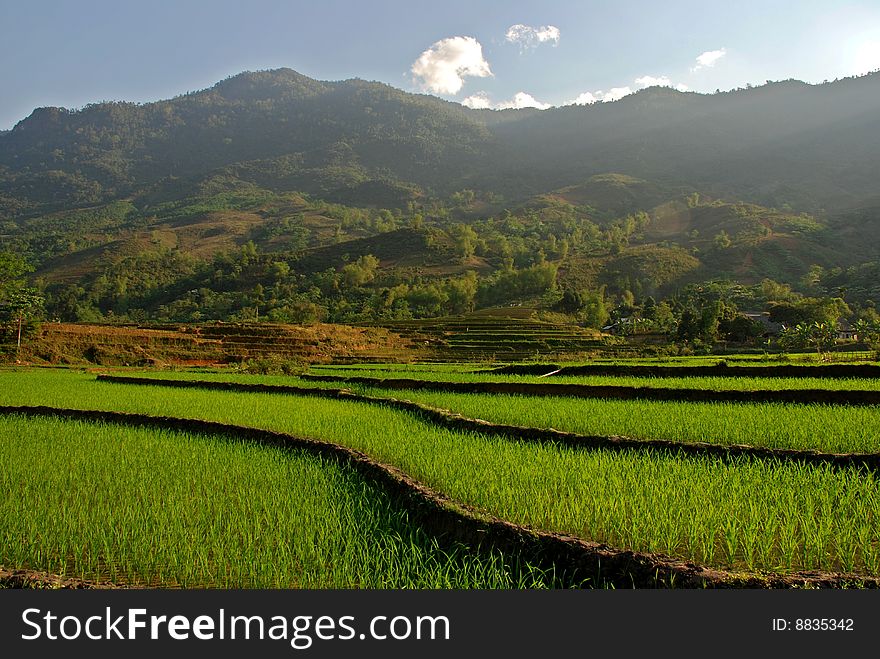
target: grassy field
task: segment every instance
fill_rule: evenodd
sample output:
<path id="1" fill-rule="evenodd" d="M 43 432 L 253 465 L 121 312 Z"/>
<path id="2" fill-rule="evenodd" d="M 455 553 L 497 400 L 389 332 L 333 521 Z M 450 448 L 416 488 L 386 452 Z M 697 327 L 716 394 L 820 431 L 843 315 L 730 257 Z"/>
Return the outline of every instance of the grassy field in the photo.
<path id="1" fill-rule="evenodd" d="M 185 390 L 95 382 L 88 374 L 29 371 L 3 374 L 4 384 L 0 399 L 3 404 L 39 404 L 86 409 L 106 409 L 221 421 L 261 427 L 342 443 L 402 469 L 405 473 L 454 499 L 510 521 L 632 549 L 656 552 L 720 567 L 773 570 L 813 569 L 855 571 L 875 575 L 880 573 L 880 494 L 875 474 L 746 458 L 730 462 L 637 452 L 581 451 L 522 443 L 436 428 L 402 412 L 358 403 L 278 395 Z"/>
<path id="2" fill-rule="evenodd" d="M 628 358 L 593 356 L 586 360 L 555 360 L 503 361 L 503 364 L 511 364 L 533 365 L 537 363 L 552 363 L 563 366 L 622 365 L 699 366 L 715 366 L 722 362 L 734 366 L 820 365 L 835 364 L 877 364 L 877 354 L 872 351 L 840 352 L 818 354 L 814 351 L 798 353 L 771 353 L 716 355 L 643 357 Z M 345 368 L 372 370 L 390 367 L 408 370 L 465 371 L 497 367 L 502 365 L 502 360 L 481 360 L 483 361 L 394 364 L 360 363 L 354 364 L 346 364 Z M 315 364 L 313 368 L 337 368 L 333 365 Z"/>
<path id="3" fill-rule="evenodd" d="M 880 408 L 813 405 L 663 402 L 647 401 L 626 401 L 553 397 L 525 397 L 513 395 L 469 394 L 365 388 L 364 392 L 374 396 L 402 398 L 445 409 L 473 418 L 504 424 L 555 429 L 587 435 L 621 435 L 643 440 L 660 439 L 684 442 L 703 442 L 725 445 L 741 444 L 783 449 L 814 450 L 830 453 L 880 453 Z"/>
<path id="4" fill-rule="evenodd" d="M 441 382 L 459 382 L 474 383 L 489 382 L 549 384 L 571 384 L 601 386 L 619 386 L 676 389 L 728 390 L 739 391 L 816 389 L 849 391 L 855 390 L 880 391 L 880 379 L 870 378 L 845 378 L 837 379 L 801 377 L 797 378 L 743 377 L 643 377 L 609 376 L 557 376 L 543 377 L 535 375 L 508 375 L 496 373 L 479 373 L 453 370 L 405 369 L 394 370 L 341 367 L 311 367 L 309 374 L 345 377 L 372 377 L 378 379 L 400 378 Z"/>
<path id="5" fill-rule="evenodd" d="M 287 376 L 261 376 L 220 373 L 152 372 L 143 374 L 155 378 L 236 382 L 250 384 L 286 385 L 315 388 L 347 388 L 370 396 L 406 399 L 496 423 L 561 430 L 587 435 L 622 435 L 639 439 L 662 439 L 686 442 L 704 442 L 727 445 L 744 444 L 772 448 L 812 450 L 833 453 L 880 453 L 880 408 L 875 406 L 859 407 L 816 405 L 669 402 L 578 399 L 559 397 L 526 397 L 514 395 L 449 393 L 418 390 L 389 390 L 357 384 L 309 381 Z"/>
<path id="6" fill-rule="evenodd" d="M 875 351 L 856 351 L 824 353 L 820 354 L 814 351 L 791 353 L 746 353 L 719 355 L 718 354 L 645 357 L 629 357 L 625 358 L 596 356 L 585 360 L 565 360 L 564 365 L 574 366 L 581 365 L 600 365 L 611 364 L 632 365 L 705 366 L 716 365 L 722 362 L 737 366 L 794 364 L 799 365 L 814 365 L 834 363 L 850 364 L 869 363 L 876 363 L 877 356 Z"/>
<path id="7" fill-rule="evenodd" d="M 108 580 L 118 584 L 237 588 L 509 588 L 553 586 L 540 573 L 507 567 L 499 554 L 472 556 L 464 546 L 443 547 L 408 522 L 406 516 L 383 491 L 331 460 L 233 441 L 223 436 L 207 437 L 180 432 L 10 415 L 0 417 L 0 489 L 7 494 L 0 501 L 0 565 L 22 567 L 90 580 Z"/>

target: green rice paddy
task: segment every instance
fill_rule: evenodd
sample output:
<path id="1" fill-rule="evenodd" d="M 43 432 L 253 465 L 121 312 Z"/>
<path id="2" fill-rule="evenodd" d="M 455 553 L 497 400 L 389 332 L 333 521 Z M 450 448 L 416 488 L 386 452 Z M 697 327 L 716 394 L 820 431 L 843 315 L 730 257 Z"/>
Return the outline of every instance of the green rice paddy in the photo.
<path id="1" fill-rule="evenodd" d="M 259 376 L 222 373 L 196 373 L 166 372 L 151 374 L 158 378 L 233 382 L 320 388 L 348 388 L 355 392 L 375 397 L 406 399 L 495 423 L 562 430 L 586 435 L 622 435 L 639 439 L 660 439 L 685 442 L 703 442 L 724 445 L 744 444 L 772 448 L 810 450 L 833 453 L 880 453 L 880 406 L 852 407 L 814 404 L 798 405 L 775 403 L 707 403 L 631 400 L 604 400 L 598 399 L 438 392 L 423 390 L 386 390 L 368 385 L 310 381 L 286 376 Z"/>
<path id="2" fill-rule="evenodd" d="M 224 436 L 205 437 L 176 431 L 9 415 L 0 417 L 0 488 L 7 495 L 0 499 L 0 563 L 79 578 L 124 584 L 173 587 L 274 588 L 504 588 L 553 586 L 539 572 L 507 566 L 498 553 L 475 556 L 464 546 L 443 547 L 413 524 L 386 494 L 340 464 L 309 455 L 234 441 Z"/>
<path id="3" fill-rule="evenodd" d="M 379 379 L 407 379 L 440 382 L 486 383 L 571 384 L 594 386 L 616 386 L 673 389 L 693 389 L 729 391 L 786 390 L 809 389 L 851 391 L 880 391 L 880 378 L 828 378 L 726 377 L 639 377 L 617 376 L 565 376 L 509 375 L 487 372 L 483 373 L 452 371 L 404 370 L 371 370 L 346 367 L 313 369 L 309 371 L 315 375 L 345 377 L 367 377 Z"/>
<path id="4" fill-rule="evenodd" d="M 406 413 L 363 403 L 268 394 L 188 390 L 95 382 L 89 374 L 26 371 L 0 374 L 3 381 L 0 403 L 9 405 L 38 404 L 85 409 L 103 409 L 212 420 L 271 429 L 344 444 L 397 467 L 419 481 L 456 500 L 512 522 L 607 543 L 615 547 L 661 553 L 714 566 L 753 570 L 838 570 L 880 575 L 880 493 L 874 473 L 742 458 L 731 462 L 644 452 L 577 451 L 556 446 L 528 444 L 437 428 Z M 850 408 L 840 408 L 841 424 L 853 423 Z M 765 406 L 756 406 L 752 414 L 768 423 Z M 813 425 L 813 435 L 824 434 L 824 426 Z M 786 422 L 783 418 L 772 427 L 781 432 Z M 631 416 L 639 415 L 640 407 L 631 407 Z M 498 407 L 511 407 L 511 401 L 501 401 Z M 480 400 L 484 417 L 488 401 Z"/>

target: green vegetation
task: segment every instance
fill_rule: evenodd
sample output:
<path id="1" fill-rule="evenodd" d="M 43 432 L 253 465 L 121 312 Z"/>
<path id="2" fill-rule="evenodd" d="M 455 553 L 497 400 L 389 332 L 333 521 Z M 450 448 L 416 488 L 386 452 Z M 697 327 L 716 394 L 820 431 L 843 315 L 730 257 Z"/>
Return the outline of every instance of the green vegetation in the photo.
<path id="1" fill-rule="evenodd" d="M 453 411 L 468 417 L 521 426 L 551 428 L 587 435 L 620 435 L 642 439 L 661 439 L 686 442 L 705 442 L 725 445 L 744 444 L 776 448 L 817 450 L 824 452 L 880 452 L 880 411 L 876 407 L 856 408 L 821 405 L 747 404 L 731 403 L 690 403 L 530 397 L 371 389 L 364 392 L 372 395 L 403 398 Z"/>
<path id="2" fill-rule="evenodd" d="M 438 372 L 419 370 L 387 368 L 376 370 L 348 367 L 314 367 L 309 370 L 310 374 L 346 377 L 397 378 L 443 382 L 507 382 L 541 384 L 574 384 L 592 386 L 610 386 L 679 389 L 749 391 L 762 390 L 793 390 L 808 389 L 853 391 L 880 390 L 880 380 L 868 378 L 851 378 L 829 379 L 825 378 L 733 377 L 682 377 L 572 376 L 507 375 L 496 373 L 478 373 L 454 371 Z M 308 380 L 309 386 L 316 385 L 318 381 Z M 206 374 L 213 378 L 214 374 Z"/>
<path id="3" fill-rule="evenodd" d="M 0 503 L 0 563 L 79 578 L 125 584 L 171 587 L 268 588 L 509 588 L 553 586 L 525 570 L 520 576 L 496 554 L 474 556 L 463 546 L 445 547 L 408 522 L 406 516 L 385 493 L 336 463 L 300 453 L 247 444 L 225 437 L 11 415 L 0 417 L 0 486 L 7 494 Z"/>
<path id="4" fill-rule="evenodd" d="M 815 86 L 788 80 L 709 96 L 651 87 L 611 104 L 491 112 L 358 80 L 323 83 L 283 69 L 236 75 L 208 89 L 153 103 L 99 103 L 76 111 L 41 107 L 0 139 L 0 359 L 70 364 L 238 364 L 235 372 L 142 375 L 339 388 L 295 376 L 316 361 L 441 359 L 478 363 L 603 359 L 693 365 L 721 352 L 731 364 L 876 360 L 880 349 L 880 239 L 875 176 L 880 167 L 870 118 L 880 112 L 880 73 Z M 417 530 L 376 488 L 334 463 L 187 434 L 0 417 L 0 484 L 15 495 L 0 503 L 0 561 L 82 576 L 184 586 L 513 587 L 553 585 L 544 576 L 459 547 L 443 547 Z M 756 459 L 721 460 L 639 451 L 580 451 L 451 431 L 380 403 L 99 383 L 83 372 L 0 371 L 0 403 L 114 410 L 247 424 L 345 444 L 389 464 L 462 503 L 514 522 L 602 542 L 735 569 L 852 571 L 880 575 L 877 474 Z M 603 435 L 842 452 L 880 452 L 880 411 L 875 407 L 678 403 L 452 394 L 354 386 L 353 392 L 404 398 L 494 422 Z M 313 373 L 468 382 L 545 382 L 666 388 L 879 390 L 876 381 L 740 377 L 678 378 L 507 376 L 449 364 L 314 368 Z"/>
<path id="5" fill-rule="evenodd" d="M 755 404 L 634 401 L 441 392 L 393 389 L 355 384 L 311 381 L 281 376 L 256 376 L 221 374 L 154 373 L 147 377 L 288 385 L 311 388 L 344 388 L 373 397 L 405 399 L 491 422 L 537 428 L 550 428 L 586 435 L 618 435 L 647 440 L 656 439 L 729 445 L 744 444 L 772 448 L 821 451 L 831 453 L 880 453 L 880 408 L 770 403 Z"/>
<path id="6" fill-rule="evenodd" d="M 586 376 L 566 376 L 510 375 L 487 372 L 472 372 L 473 365 L 424 365 L 414 364 L 410 365 L 368 365 L 328 366 L 312 365 L 307 373 L 320 376 L 374 378 L 378 387 L 381 379 L 406 379 L 435 382 L 557 384 L 573 384 L 589 386 L 606 386 L 733 391 L 755 391 L 759 390 L 780 391 L 790 390 L 877 391 L 880 387 L 880 381 L 875 378 L 845 378 L 719 377 L 686 377 Z M 191 371 L 163 370 L 138 372 L 139 377 L 220 381 L 331 388 L 351 387 L 350 383 L 296 378 L 280 374 L 274 376 L 231 369 L 213 370 L 200 369 Z M 368 385 L 359 383 L 355 386 L 366 392 L 376 391 Z"/>
<path id="7" fill-rule="evenodd" d="M 434 428 L 404 413 L 357 403 L 276 395 L 179 390 L 97 383 L 85 374 L 49 372 L 4 373 L 4 380 L 16 385 L 4 388 L 1 399 L 4 404 L 39 404 L 86 409 L 102 408 L 254 425 L 343 443 L 400 468 L 413 477 L 459 501 L 519 523 L 605 542 L 617 547 L 656 551 L 715 565 L 787 570 L 800 568 L 856 570 L 876 574 L 880 568 L 877 549 L 873 542 L 879 532 L 877 486 L 874 474 L 745 459 L 727 463 L 712 459 L 690 459 L 637 452 L 581 451 L 527 444 Z"/>
<path id="8" fill-rule="evenodd" d="M 5 353 L 14 354 L 17 359 L 20 353 L 22 339 L 26 339 L 35 329 L 34 321 L 40 314 L 45 300 L 36 288 L 25 286 L 25 277 L 32 269 L 25 260 L 18 255 L 10 252 L 0 251 L 0 358 Z"/>
<path id="9" fill-rule="evenodd" d="M 877 305 L 874 188 L 840 172 L 877 169 L 865 153 L 861 166 L 833 140 L 853 118 L 841 110 L 851 96 L 853 107 L 880 107 L 876 75 L 809 88 L 791 81 L 709 96 L 649 88 L 620 101 L 608 117 L 601 106 L 491 113 L 358 80 L 323 83 L 284 69 L 236 75 L 208 89 L 152 104 L 100 103 L 75 111 L 43 107 L 0 138 L 0 232 L 6 249 L 24 257 L 34 271 L 28 284 L 44 297 L 46 318 L 66 321 L 196 323 L 210 320 L 387 324 L 520 305 L 562 324 L 574 323 L 690 353 L 725 347 L 774 350 L 789 345 L 831 350 L 838 321 L 868 323 L 859 340 L 880 346 Z M 800 156 L 782 163 L 762 151 L 769 142 L 784 149 L 760 117 L 778 117 L 816 137 L 791 146 Z M 777 341 L 781 326 L 755 322 L 762 311 L 789 326 L 825 323 L 824 339 Z M 500 358 L 520 359 L 531 354 L 574 354 L 527 342 L 517 351 L 514 331 Z M 803 103 L 805 95 L 818 100 L 833 90 L 835 103 Z M 633 152 L 631 135 L 654 136 Z M 705 167 L 707 161 L 728 163 L 722 172 Z M 693 132 L 680 133 L 690 116 Z M 492 354 L 470 351 L 476 360 Z"/>

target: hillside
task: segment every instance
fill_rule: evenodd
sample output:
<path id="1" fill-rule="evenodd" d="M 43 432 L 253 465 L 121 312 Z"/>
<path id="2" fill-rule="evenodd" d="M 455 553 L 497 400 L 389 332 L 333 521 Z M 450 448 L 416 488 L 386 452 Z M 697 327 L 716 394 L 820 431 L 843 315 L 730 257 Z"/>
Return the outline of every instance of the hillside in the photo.
<path id="1" fill-rule="evenodd" d="M 170 179 L 198 179 L 207 173 L 234 165 L 227 173 L 269 189 L 289 189 L 345 195 L 370 181 L 393 185 L 398 179 L 429 187 L 456 179 L 483 163 L 473 159 L 491 154 L 491 136 L 483 124 L 471 120 L 463 107 L 432 97 L 407 94 L 385 85 L 356 80 L 334 83 L 317 82 L 286 68 L 277 71 L 239 74 L 208 89 L 169 100 L 139 105 L 128 103 L 101 103 L 73 112 L 60 108 L 39 108 L 0 139 L 0 210 L 13 216 L 36 208 L 94 203 L 129 195 L 147 185 Z"/>
<path id="2" fill-rule="evenodd" d="M 495 128 L 497 138 L 528 159 L 515 161 L 498 173 L 517 181 L 521 176 L 537 187 L 569 185 L 597 173 L 615 171 L 654 181 L 685 183 L 712 195 L 737 198 L 773 207 L 791 207 L 800 211 L 837 210 L 859 206 L 875 196 L 876 174 L 880 150 L 880 73 L 813 86 L 793 80 L 711 95 L 679 92 L 668 88 L 648 88 L 614 103 L 556 108 Z"/>
<path id="3" fill-rule="evenodd" d="M 322 82 L 284 69 L 237 75 L 202 91 L 151 104 L 101 103 L 75 111 L 40 107 L 0 138 L 0 251 L 23 257 L 34 271 L 29 280 L 45 294 L 48 317 L 69 321 L 194 322 L 209 320 L 300 322 L 395 322 L 519 304 L 598 326 L 611 314 L 638 308 L 648 297 L 668 300 L 682 314 L 681 295 L 702 282 L 725 281 L 752 288 L 741 304 L 769 304 L 763 280 L 778 282 L 776 297 L 848 293 L 856 309 L 872 309 L 878 295 L 870 275 L 880 261 L 877 173 L 880 169 L 880 73 L 815 86 L 789 81 L 707 96 L 653 87 L 612 103 L 541 110 L 478 110 L 360 80 Z"/>
<path id="4" fill-rule="evenodd" d="M 424 190 L 445 195 L 465 187 L 502 195 L 510 201 L 580 183 L 594 175 L 613 172 L 668 185 L 689 186 L 712 195 L 811 212 L 859 208 L 875 196 L 880 154 L 880 73 L 818 85 L 787 81 L 711 95 L 684 93 L 667 88 L 649 88 L 613 103 L 534 110 L 473 110 L 429 96 L 409 94 L 383 84 L 361 81 L 319 82 L 287 69 L 239 74 L 204 90 L 152 104 L 98 103 L 76 111 L 41 107 L 0 137 L 0 211 L 7 218 L 40 210 L 101 202 L 130 195 L 154 184 L 173 187 L 220 173 L 273 191 L 296 190 L 354 205 L 407 199 Z"/>

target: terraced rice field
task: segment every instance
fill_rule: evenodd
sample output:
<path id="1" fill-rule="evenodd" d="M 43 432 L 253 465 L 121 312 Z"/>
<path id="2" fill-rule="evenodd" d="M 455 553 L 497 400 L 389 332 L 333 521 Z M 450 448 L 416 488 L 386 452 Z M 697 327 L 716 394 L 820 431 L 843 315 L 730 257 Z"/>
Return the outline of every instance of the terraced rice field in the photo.
<path id="1" fill-rule="evenodd" d="M 536 428 L 548 428 L 591 436 L 622 436 L 646 440 L 668 440 L 680 442 L 704 442 L 721 445 L 748 445 L 779 449 L 810 450 L 832 453 L 880 453 L 880 406 L 858 407 L 815 405 L 665 402 L 588 399 L 573 399 L 561 397 L 526 397 L 511 395 L 436 392 L 421 390 L 391 390 L 355 384 L 313 381 L 285 376 L 255 376 L 215 373 L 155 372 L 137 375 L 166 379 L 194 380 L 329 389 L 345 386 L 353 392 L 376 398 L 404 399 L 495 423 Z"/>
<path id="2" fill-rule="evenodd" d="M 184 432 L 13 415 L 0 416 L 0 487 L 7 494 L 0 502 L 1 563 L 93 581 L 108 581 L 119 584 L 181 587 L 344 588 L 411 588 L 540 587 L 554 584 L 537 572 L 527 572 L 505 565 L 499 553 L 478 555 L 461 545 L 438 546 L 437 540 L 409 523 L 405 514 L 387 494 L 346 467 L 308 454 L 255 446 L 222 435 L 202 436 Z"/>
<path id="3" fill-rule="evenodd" d="M 492 436 L 443 428 L 404 411 L 374 404 L 266 393 L 223 392 L 95 382 L 93 374 L 22 371 L 0 374 L 3 380 L 0 405 L 47 405 L 60 408 L 103 409 L 172 417 L 205 419 L 280 431 L 349 447 L 396 469 L 478 515 L 486 515 L 545 532 L 557 533 L 606 544 L 615 551 L 625 550 L 668 557 L 738 574 L 762 573 L 789 575 L 798 570 L 848 573 L 850 581 L 880 576 L 880 492 L 875 471 L 744 457 L 732 459 L 635 450 L 578 450 L 551 444 L 532 444 L 514 441 L 515 437 Z M 692 416 L 705 423 L 721 414 L 719 423 L 733 429 L 751 417 L 759 420 L 750 428 L 765 426 L 767 443 L 802 417 L 803 432 L 797 441 L 808 447 L 823 446 L 828 427 L 838 450 L 877 449 L 875 429 L 850 445 L 844 443 L 847 428 L 867 424 L 876 429 L 876 409 L 819 409 L 808 419 L 797 405 L 770 423 L 767 408 L 737 410 L 723 407 L 695 414 L 695 404 L 685 404 L 679 417 L 670 417 L 669 408 L 651 412 L 660 419 L 645 431 L 648 436 L 672 430 Z M 453 401 L 434 399 L 434 403 L 452 403 L 485 419 L 487 411 L 511 413 L 516 400 L 471 397 Z M 570 419 L 605 416 L 618 431 L 621 418 L 643 418 L 646 409 L 626 400 L 620 409 L 572 410 Z M 546 427 L 548 412 L 528 399 L 535 416 L 519 419 Z M 490 578 L 490 583 L 523 583 L 522 573 Z M 691 430 L 703 442 L 710 433 L 699 422 Z M 547 407 L 566 402 L 585 403 L 584 401 L 547 400 Z M 426 576 L 424 583 L 442 583 L 442 579 Z M 727 433 L 728 441 L 742 440 L 744 436 Z M 865 418 L 851 416 L 856 410 L 869 414 Z M 599 579 L 586 585 L 603 585 Z"/>
<path id="4" fill-rule="evenodd" d="M 575 354 L 606 349 L 598 333 L 570 325 L 543 322 L 530 317 L 531 310 L 505 310 L 503 317 L 479 313 L 463 316 L 421 320 L 394 321 L 382 323 L 381 326 L 415 342 L 427 344 L 435 357 L 451 362 L 458 361 L 502 360 L 511 361 L 527 359 L 545 355 Z"/>
<path id="5" fill-rule="evenodd" d="M 880 378 L 843 378 L 837 379 L 800 377 L 796 378 L 753 377 L 635 377 L 602 375 L 572 376 L 509 375 L 484 371 L 437 370 L 406 368 L 364 368 L 313 366 L 308 372 L 320 376 L 355 377 L 369 377 L 379 379 L 412 379 L 436 382 L 490 383 L 572 384 L 594 386 L 612 386 L 739 391 L 820 389 L 834 391 L 880 391 Z"/>

